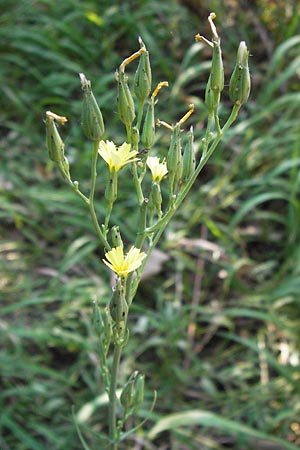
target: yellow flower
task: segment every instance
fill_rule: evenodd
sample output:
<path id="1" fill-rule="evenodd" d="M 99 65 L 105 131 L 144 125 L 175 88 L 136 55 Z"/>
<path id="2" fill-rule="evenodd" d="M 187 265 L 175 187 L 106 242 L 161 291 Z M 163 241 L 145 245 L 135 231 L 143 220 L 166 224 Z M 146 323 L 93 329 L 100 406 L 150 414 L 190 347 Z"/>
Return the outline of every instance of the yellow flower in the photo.
<path id="1" fill-rule="evenodd" d="M 125 142 L 121 146 L 117 148 L 113 142 L 107 140 L 106 142 L 102 140 L 99 144 L 99 147 L 98 151 L 101 157 L 105 160 L 109 167 L 110 172 L 114 171 L 117 172 L 124 166 L 127 164 L 138 160 L 138 158 L 135 158 L 138 152 L 134 150 L 131 150 L 131 145 Z"/>
<path id="2" fill-rule="evenodd" d="M 134 271 L 138 269 L 142 263 L 143 259 L 147 256 L 144 252 L 142 252 L 137 248 L 133 246 L 124 257 L 123 246 L 119 246 L 114 248 L 105 254 L 107 261 L 103 259 L 103 262 L 120 277 L 126 277 L 129 273 Z"/>
<path id="3" fill-rule="evenodd" d="M 162 179 L 168 172 L 166 162 L 164 159 L 161 163 L 158 157 L 148 157 L 147 160 L 147 164 L 151 172 L 152 176 L 152 181 L 155 182 L 159 183 Z"/>

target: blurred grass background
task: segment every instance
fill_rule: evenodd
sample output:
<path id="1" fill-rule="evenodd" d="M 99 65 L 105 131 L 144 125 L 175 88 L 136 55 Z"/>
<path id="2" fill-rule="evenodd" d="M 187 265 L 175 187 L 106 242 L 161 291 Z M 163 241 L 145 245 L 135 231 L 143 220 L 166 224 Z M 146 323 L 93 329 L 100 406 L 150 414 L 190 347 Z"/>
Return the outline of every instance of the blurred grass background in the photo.
<path id="1" fill-rule="evenodd" d="M 123 377 L 135 368 L 147 374 L 147 392 L 145 404 L 139 414 L 143 419 L 152 400 L 152 389 L 158 389 L 158 400 L 150 421 L 124 444 L 123 449 L 196 450 L 264 450 L 297 449 L 300 445 L 300 317 L 299 313 L 300 269 L 299 223 L 300 211 L 300 65 L 299 2 L 290 0 L 223 1 L 175 0 L 106 1 L 0 0 L 0 138 L 1 160 L 0 172 L 1 292 L 0 341 L 1 348 L 0 450 L 81 450 L 71 415 L 72 404 L 79 413 L 82 430 L 92 449 L 102 448 L 97 433 L 105 430 L 106 408 L 101 402 L 102 386 L 98 371 L 97 343 L 91 325 L 92 300 L 96 298 L 104 306 L 109 296 L 109 275 L 99 260 L 102 255 L 83 205 L 67 188 L 46 155 L 43 118 L 47 108 L 68 117 L 70 122 L 64 131 L 67 156 L 72 165 L 73 178 L 80 180 L 83 191 L 89 179 L 90 150 L 80 130 L 80 86 L 78 72 L 84 72 L 91 81 L 105 117 L 107 137 L 123 142 L 125 135 L 116 115 L 114 71 L 123 59 L 138 48 L 137 38 L 140 34 L 150 50 L 154 81 L 168 80 L 171 87 L 160 95 L 160 118 L 169 122 L 177 121 L 192 100 L 197 105 L 193 120 L 197 143 L 201 141 L 206 115 L 203 99 L 210 66 L 210 50 L 192 40 L 197 31 L 210 38 L 207 17 L 210 11 L 216 11 L 218 29 L 221 34 L 227 83 L 233 67 L 239 40 L 245 40 L 251 52 L 252 93 L 249 101 L 160 242 L 160 249 L 168 258 L 157 276 L 145 279 L 134 304 L 131 319 L 131 337 L 122 365 Z M 130 187 L 123 183 L 123 200 L 113 220 L 122 222 L 126 239 L 132 239 Z M 220 115 L 225 118 L 231 106 L 225 89 Z M 101 199 L 104 188 L 100 171 L 96 198 Z"/>

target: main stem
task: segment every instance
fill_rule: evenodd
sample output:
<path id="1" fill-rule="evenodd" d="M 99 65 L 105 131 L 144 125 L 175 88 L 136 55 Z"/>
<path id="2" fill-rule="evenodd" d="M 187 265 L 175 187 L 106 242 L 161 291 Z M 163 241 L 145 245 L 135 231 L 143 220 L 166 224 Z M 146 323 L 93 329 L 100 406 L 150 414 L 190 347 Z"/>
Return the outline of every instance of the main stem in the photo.
<path id="1" fill-rule="evenodd" d="M 113 361 L 111 371 L 110 383 L 109 396 L 109 437 L 111 442 L 110 446 L 110 450 L 117 450 L 118 444 L 115 442 L 117 429 L 116 426 L 116 403 L 117 399 L 116 395 L 117 385 L 117 378 L 119 369 L 122 346 L 116 345 L 115 344 L 113 356 Z"/>

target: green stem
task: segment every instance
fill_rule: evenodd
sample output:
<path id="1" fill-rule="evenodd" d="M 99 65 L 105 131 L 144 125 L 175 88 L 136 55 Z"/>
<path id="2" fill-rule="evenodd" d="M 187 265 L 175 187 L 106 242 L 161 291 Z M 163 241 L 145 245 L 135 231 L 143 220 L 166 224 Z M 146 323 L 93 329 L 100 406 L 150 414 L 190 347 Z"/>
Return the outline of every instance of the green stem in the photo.
<path id="1" fill-rule="evenodd" d="M 97 174 L 97 161 L 98 155 L 99 141 L 93 141 L 92 160 L 91 170 L 90 193 L 88 201 L 87 202 L 91 217 L 98 237 L 102 245 L 108 250 L 112 249 L 111 248 L 101 230 L 98 221 L 95 210 L 94 203 L 94 198 L 96 182 Z"/>
<path id="2" fill-rule="evenodd" d="M 137 195 L 138 201 L 138 203 L 140 207 L 142 206 L 144 201 L 144 197 L 141 186 L 141 183 L 138 176 L 137 171 L 137 167 L 135 162 L 133 162 L 131 166 L 132 166 L 133 180 Z"/>
<path id="3" fill-rule="evenodd" d="M 117 432 L 116 419 L 116 405 L 117 399 L 116 395 L 117 385 L 117 378 L 119 369 L 121 353 L 122 348 L 116 344 L 114 348 L 113 361 L 111 371 L 110 385 L 109 394 L 109 436 L 111 443 L 110 450 L 117 450 L 118 445 L 115 441 L 117 436 L 116 437 Z"/>
<path id="4" fill-rule="evenodd" d="M 91 175 L 90 189 L 90 193 L 89 200 L 92 205 L 94 201 L 95 186 L 96 184 L 97 170 L 97 161 L 98 155 L 99 141 L 94 141 L 93 143 L 92 156 Z"/>

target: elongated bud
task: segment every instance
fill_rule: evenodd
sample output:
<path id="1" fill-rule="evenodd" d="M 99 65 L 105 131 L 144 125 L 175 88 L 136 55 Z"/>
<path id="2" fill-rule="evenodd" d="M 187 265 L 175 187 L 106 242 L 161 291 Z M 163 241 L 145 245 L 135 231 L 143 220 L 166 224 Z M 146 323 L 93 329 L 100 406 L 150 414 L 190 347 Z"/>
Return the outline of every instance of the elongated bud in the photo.
<path id="1" fill-rule="evenodd" d="M 212 114 L 218 107 L 220 100 L 220 93 L 216 91 L 213 91 L 211 85 L 211 75 L 210 75 L 206 86 L 205 95 L 205 104 L 210 114 Z"/>
<path id="2" fill-rule="evenodd" d="M 151 89 L 152 77 L 150 64 L 149 53 L 146 48 L 141 38 L 139 38 L 140 46 L 146 50 L 140 55 L 138 67 L 135 75 L 134 82 L 134 90 L 135 94 L 139 101 L 139 102 L 144 103 L 148 97 L 150 93 Z"/>
<path id="3" fill-rule="evenodd" d="M 241 104 L 245 103 L 248 99 L 250 92 L 251 86 L 251 82 L 248 61 L 249 53 L 246 45 L 244 41 L 242 41 L 239 46 L 237 54 L 237 60 L 233 72 L 231 76 L 229 87 L 229 92 L 231 100 L 236 104 Z"/>
<path id="4" fill-rule="evenodd" d="M 167 167 L 169 175 L 170 194 L 173 195 L 178 182 L 180 180 L 182 172 L 182 159 L 181 148 L 180 129 L 180 125 L 176 124 L 173 129 L 173 132 L 170 145 L 168 152 L 166 161 L 167 163 Z"/>
<path id="5" fill-rule="evenodd" d="M 138 150 L 139 142 L 140 137 L 138 128 L 137 127 L 133 127 L 131 131 L 131 149 L 134 150 Z"/>
<path id="6" fill-rule="evenodd" d="M 55 123 L 55 119 L 61 117 L 47 110 L 46 115 L 46 143 L 49 157 L 52 161 L 59 162 L 64 162 L 64 144 L 62 139 L 58 131 Z M 66 121 L 68 119 L 62 118 Z"/>
<path id="7" fill-rule="evenodd" d="M 108 306 L 105 309 L 103 315 L 102 313 L 102 318 L 104 329 L 105 335 L 109 337 L 111 336 L 112 332 L 112 328 L 111 317 Z"/>
<path id="8" fill-rule="evenodd" d="M 182 180 L 183 184 L 186 184 L 188 180 L 195 171 L 196 161 L 195 157 L 194 142 L 193 128 L 191 127 L 190 131 L 187 135 L 187 140 L 184 151 L 183 155 L 183 159 Z"/>
<path id="9" fill-rule="evenodd" d="M 109 172 L 109 178 L 106 185 L 105 194 L 105 199 L 106 199 L 108 203 L 114 203 L 117 197 L 118 177 L 118 176 L 115 170 L 113 170 Z"/>
<path id="10" fill-rule="evenodd" d="M 91 89 L 91 82 L 87 79 L 83 73 L 79 73 L 80 78 L 84 95 L 82 109 L 82 126 L 84 133 L 88 139 L 99 142 L 104 133 L 104 124 L 102 114 Z"/>
<path id="11" fill-rule="evenodd" d="M 154 105 L 154 98 L 151 98 L 148 106 L 144 122 L 142 134 L 142 144 L 146 149 L 150 149 L 153 144 L 155 135 L 155 126 Z"/>
<path id="12" fill-rule="evenodd" d="M 162 212 L 161 208 L 162 202 L 162 196 L 160 186 L 160 184 L 156 182 L 155 181 L 152 185 L 152 186 L 149 198 L 150 204 L 150 208 L 153 208 L 156 212 L 159 218 L 162 216 Z"/>
<path id="13" fill-rule="evenodd" d="M 221 93 L 224 88 L 224 71 L 222 57 L 222 53 L 220 43 L 220 39 L 218 38 L 214 38 L 213 41 L 213 51 L 211 71 L 211 89 L 215 92 Z"/>
<path id="14" fill-rule="evenodd" d="M 135 117 L 135 108 L 133 99 L 127 83 L 127 78 L 123 70 L 119 70 L 116 75 L 118 86 L 117 102 L 118 104 L 118 112 L 120 119 L 126 126 L 126 127 L 130 127 Z"/>
<path id="15" fill-rule="evenodd" d="M 123 243 L 120 232 L 119 226 L 116 226 L 116 225 L 112 227 L 111 232 L 112 247 L 122 247 L 123 249 Z"/>
<path id="16" fill-rule="evenodd" d="M 124 386 L 120 396 L 120 402 L 127 414 L 125 415 L 127 416 L 130 409 L 131 409 L 133 405 L 133 401 L 134 395 L 133 397 L 134 391 L 134 380 L 133 376 L 131 376 Z"/>
<path id="17" fill-rule="evenodd" d="M 128 306 L 126 301 L 123 287 L 119 281 L 112 295 L 112 297 L 109 305 L 110 311 L 111 316 L 113 320 L 114 321 L 118 323 L 120 322 L 124 322 L 126 319 L 128 311 Z"/>
<path id="18" fill-rule="evenodd" d="M 134 401 L 134 405 L 136 409 L 142 402 L 144 398 L 144 391 L 145 381 L 145 377 L 144 375 L 139 373 L 135 379 L 135 384 Z"/>

